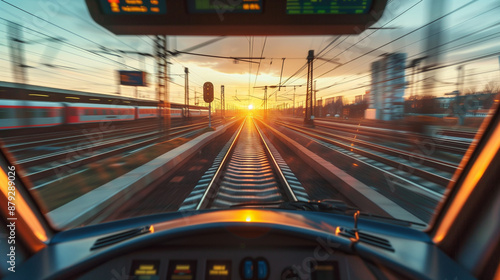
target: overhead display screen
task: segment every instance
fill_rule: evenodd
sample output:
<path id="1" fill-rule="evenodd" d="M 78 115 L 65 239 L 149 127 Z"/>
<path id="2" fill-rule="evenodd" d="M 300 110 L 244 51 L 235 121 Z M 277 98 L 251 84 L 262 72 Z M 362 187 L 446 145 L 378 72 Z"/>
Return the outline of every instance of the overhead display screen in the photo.
<path id="1" fill-rule="evenodd" d="M 188 0 L 188 9 L 190 13 L 217 13 L 222 15 L 226 13 L 262 13 L 262 4 L 263 0 Z"/>
<path id="2" fill-rule="evenodd" d="M 369 12 L 371 8 L 373 0 L 287 0 L 286 10 L 287 14 L 293 15 L 306 14 L 365 14 Z"/>
<path id="3" fill-rule="evenodd" d="M 165 0 L 100 0 L 101 7 L 103 10 L 104 14 L 166 14 L 166 4 Z"/>

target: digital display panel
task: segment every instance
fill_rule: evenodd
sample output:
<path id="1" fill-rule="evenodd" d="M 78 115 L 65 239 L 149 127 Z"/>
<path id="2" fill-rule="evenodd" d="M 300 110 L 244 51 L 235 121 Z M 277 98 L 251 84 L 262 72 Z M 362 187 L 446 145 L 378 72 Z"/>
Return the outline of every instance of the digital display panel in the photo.
<path id="1" fill-rule="evenodd" d="M 147 86 L 147 73 L 142 71 L 119 71 L 120 79 L 120 83 L 121 85 L 132 86 Z"/>
<path id="2" fill-rule="evenodd" d="M 169 262 L 169 266 L 167 276 L 167 280 L 195 280 L 196 278 L 196 261 L 193 260 L 189 261 L 175 261 L 175 260 Z"/>
<path id="3" fill-rule="evenodd" d="M 371 8 L 373 0 L 287 0 L 286 13 L 291 15 L 310 14 L 365 14 L 369 12 Z"/>
<path id="4" fill-rule="evenodd" d="M 262 4 L 263 0 L 188 0 L 188 9 L 190 13 L 217 13 L 222 15 L 226 13 L 262 13 Z"/>
<path id="5" fill-rule="evenodd" d="M 129 279 L 138 280 L 159 280 L 159 269 L 160 261 L 156 260 L 134 260 L 132 264 L 131 269 L 130 275 L 133 276 Z"/>
<path id="6" fill-rule="evenodd" d="M 231 278 L 231 261 L 209 261 L 211 260 L 207 261 L 206 270 L 206 275 L 205 279 L 208 280 L 230 280 Z"/>
<path id="7" fill-rule="evenodd" d="M 166 14 L 166 4 L 165 0 L 100 0 L 101 7 L 103 10 L 104 14 Z"/>

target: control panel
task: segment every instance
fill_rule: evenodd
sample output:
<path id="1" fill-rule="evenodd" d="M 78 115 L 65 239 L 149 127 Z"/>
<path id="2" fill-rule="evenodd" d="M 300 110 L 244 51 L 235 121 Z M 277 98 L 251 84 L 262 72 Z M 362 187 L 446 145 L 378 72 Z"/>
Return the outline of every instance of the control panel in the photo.
<path id="1" fill-rule="evenodd" d="M 312 280 L 368 279 L 376 279 L 361 258 L 340 252 L 327 253 L 317 248 L 299 248 L 253 249 L 217 248 L 199 250 L 176 247 L 143 251 L 123 256 L 108 262 L 83 275 L 78 279 L 112 279 L 117 272 L 129 272 L 126 279 L 143 280 L 274 280 L 284 279 L 297 280 L 305 279 Z M 389 277 L 387 279 L 398 279 Z"/>

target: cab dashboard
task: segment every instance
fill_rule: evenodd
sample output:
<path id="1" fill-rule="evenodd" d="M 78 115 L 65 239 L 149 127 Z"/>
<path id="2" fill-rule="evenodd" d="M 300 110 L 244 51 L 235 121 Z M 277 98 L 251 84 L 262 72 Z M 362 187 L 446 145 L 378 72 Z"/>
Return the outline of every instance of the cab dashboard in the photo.
<path id="1" fill-rule="evenodd" d="M 207 210 L 196 212 L 171 213 L 142 217 L 73 229 L 55 234 L 48 246 L 29 259 L 23 266 L 23 270 L 5 279 L 80 279 L 122 279 L 211 280 L 242 279 L 246 280 L 293 279 L 328 280 L 347 279 L 456 279 L 474 279 L 466 270 L 452 260 L 434 245 L 427 234 L 411 227 L 386 223 L 360 218 L 357 228 L 353 228 L 353 218 L 349 215 L 282 210 L 250 209 L 231 209 L 227 210 Z M 348 235 L 357 230 L 358 238 Z"/>

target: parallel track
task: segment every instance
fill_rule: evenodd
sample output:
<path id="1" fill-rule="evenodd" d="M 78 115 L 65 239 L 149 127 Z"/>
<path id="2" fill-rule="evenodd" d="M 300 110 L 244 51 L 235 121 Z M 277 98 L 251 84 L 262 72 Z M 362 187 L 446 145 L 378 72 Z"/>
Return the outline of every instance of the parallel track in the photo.
<path id="1" fill-rule="evenodd" d="M 45 153 L 22 153 L 22 148 L 15 153 L 16 162 L 22 166 L 26 177 L 32 182 L 49 179 L 56 174 L 58 170 L 72 169 L 76 166 L 80 166 L 109 157 L 143 148 L 156 143 L 160 141 L 163 137 L 158 135 L 158 131 L 148 132 L 143 129 L 136 128 L 129 130 L 120 130 L 120 134 L 113 134 L 112 137 L 101 137 L 100 141 L 89 143 L 87 138 L 82 141 L 82 136 L 76 137 L 66 137 L 59 138 L 59 142 L 52 142 L 48 145 L 65 145 L 68 149 Z M 204 122 L 185 126 L 174 127 L 169 130 L 169 138 L 181 137 L 205 128 L 207 123 Z M 135 135 L 130 135 L 133 130 Z M 43 139 L 41 143 L 45 143 Z"/>
<path id="2" fill-rule="evenodd" d="M 326 160 L 336 164 L 334 161 L 339 161 L 338 164 L 350 172 L 356 172 L 351 175 L 365 184 L 379 192 L 422 220 L 427 222 L 431 218 L 436 206 L 442 198 L 445 191 L 445 187 L 434 183 L 425 178 L 420 177 L 423 170 L 419 170 L 414 166 L 410 169 L 405 169 L 402 163 L 391 159 L 389 155 L 383 156 L 377 155 L 377 158 L 370 158 L 369 155 L 375 156 L 376 153 L 368 153 L 364 155 L 358 153 L 361 149 L 340 142 L 327 137 L 316 134 L 303 127 L 296 127 L 282 124 L 278 124 L 283 132 L 290 137 L 294 134 L 298 136 L 298 141 L 303 145 L 310 145 L 315 152 L 325 153 L 322 157 Z M 396 167 L 389 166 L 386 162 L 390 163 Z M 331 155 L 327 150 L 332 151 Z M 292 135 L 287 133 L 292 131 Z M 429 172 L 427 174 L 433 174 Z"/>
<path id="3" fill-rule="evenodd" d="M 469 140 L 465 141 L 461 141 L 454 139 L 439 138 L 421 135 L 406 131 L 390 130 L 386 128 L 369 127 L 338 123 L 322 119 L 315 122 L 315 127 L 322 127 L 328 129 L 334 129 L 337 131 L 342 131 L 348 133 L 353 133 L 357 135 L 362 135 L 370 137 L 382 138 L 394 143 L 405 143 L 409 145 L 413 145 L 417 142 L 422 143 L 432 143 L 436 150 L 448 152 L 455 154 L 462 155 L 467 151 L 471 143 Z M 474 138 L 469 136 L 463 138 Z"/>
<path id="4" fill-rule="evenodd" d="M 425 156 L 387 147 L 364 141 L 337 135 L 279 121 L 276 123 L 289 129 L 294 130 L 306 135 L 350 151 L 390 166 L 396 168 L 407 170 L 411 170 L 414 174 L 424 179 L 442 186 L 446 186 L 450 181 L 451 176 L 459 167 L 453 164 Z M 435 171 L 439 171 L 450 174 L 447 176 Z M 362 146 L 364 149 L 357 148 Z M 335 140 L 346 142 L 343 143 Z"/>

